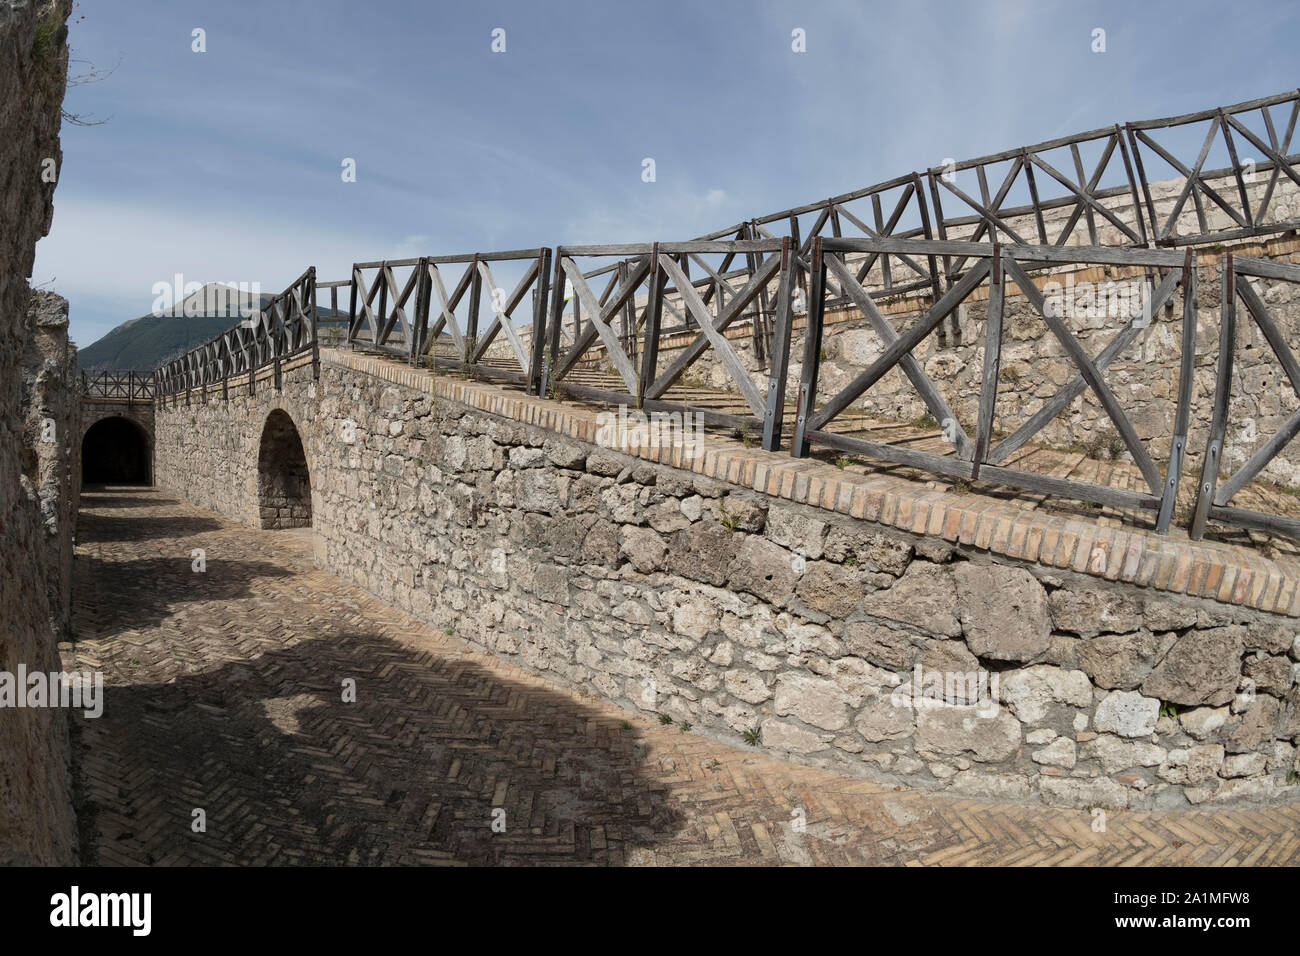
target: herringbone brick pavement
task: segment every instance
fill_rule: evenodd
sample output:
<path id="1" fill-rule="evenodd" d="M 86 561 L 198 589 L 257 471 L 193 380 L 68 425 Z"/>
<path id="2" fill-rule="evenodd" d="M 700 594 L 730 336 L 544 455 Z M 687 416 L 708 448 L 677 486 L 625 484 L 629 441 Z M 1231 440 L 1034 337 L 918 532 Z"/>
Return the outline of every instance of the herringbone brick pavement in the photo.
<path id="1" fill-rule="evenodd" d="M 100 719 L 77 718 L 77 776 L 87 862 L 105 864 L 813 864 L 996 865 L 1293 864 L 1300 860 L 1300 806 L 1184 813 L 1110 813 L 1105 832 L 1093 832 L 1089 813 L 982 802 L 898 789 L 786 763 L 705 739 L 541 680 L 425 626 L 312 564 L 309 531 L 255 531 L 148 489 L 88 489 L 82 500 L 77 562 L 76 643 L 65 648 L 65 667 L 105 671 L 105 711 Z M 193 548 L 206 551 L 206 571 L 193 571 Z M 191 827 L 197 808 L 206 813 L 206 832 Z M 342 700 L 347 679 L 355 680 L 356 702 Z M 504 811 L 505 832 L 493 832 L 494 811 Z M 792 826 L 801 810 L 806 830 Z"/>

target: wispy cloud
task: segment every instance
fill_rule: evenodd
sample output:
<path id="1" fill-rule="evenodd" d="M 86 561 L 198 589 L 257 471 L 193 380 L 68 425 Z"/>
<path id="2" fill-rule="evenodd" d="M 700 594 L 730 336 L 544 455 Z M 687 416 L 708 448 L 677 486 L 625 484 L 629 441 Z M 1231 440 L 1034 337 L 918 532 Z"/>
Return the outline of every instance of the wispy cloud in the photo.
<path id="1" fill-rule="evenodd" d="M 257 281 L 274 290 L 313 263 L 323 276 L 345 277 L 352 260 L 587 242 L 680 239 L 938 164 L 1122 121 L 1245 99 L 1291 87 L 1300 12 L 1275 6 L 1262 33 L 1249 18 L 1223 18 L 1213 3 L 916 0 L 908 3 L 717 0 L 706 5 L 666 0 L 653 8 L 603 3 L 375 4 L 363 13 L 346 0 L 281 5 L 187 0 L 133 0 L 132 4 L 89 5 L 70 35 L 75 57 L 120 67 L 105 82 L 72 88 L 69 110 L 113 119 L 103 127 L 64 127 L 64 162 L 52 234 L 39 244 L 35 281 L 49 281 L 71 298 L 73 335 L 85 345 L 116 323 L 147 311 L 152 284 L 180 271 L 198 281 Z M 191 30 L 206 29 L 207 53 L 191 52 Z M 491 30 L 506 30 L 506 53 L 491 52 Z M 1095 28 L 1107 30 L 1107 53 L 1091 52 Z M 342 182 L 343 159 L 356 160 L 357 182 Z M 656 160 L 656 181 L 642 182 L 642 161 Z M 795 28 L 806 36 L 806 53 L 791 48 Z M 1213 59 L 1188 54 L 1213 45 Z"/>

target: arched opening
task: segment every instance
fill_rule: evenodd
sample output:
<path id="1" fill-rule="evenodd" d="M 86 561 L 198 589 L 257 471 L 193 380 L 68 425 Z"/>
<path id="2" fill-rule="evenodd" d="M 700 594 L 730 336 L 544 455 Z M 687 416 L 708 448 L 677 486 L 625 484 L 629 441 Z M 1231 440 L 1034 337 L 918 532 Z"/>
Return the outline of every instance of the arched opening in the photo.
<path id="1" fill-rule="evenodd" d="M 87 431 L 82 442 L 82 485 L 99 484 L 126 484 L 147 485 L 152 484 L 150 443 L 148 435 L 140 425 L 124 417 L 111 416 L 94 423 Z"/>
<path id="2" fill-rule="evenodd" d="M 302 442 L 297 429 L 289 415 L 278 409 L 271 412 L 265 423 L 260 443 L 258 461 L 258 490 L 261 528 L 268 529 L 311 527 L 311 496 L 310 477 Z"/>

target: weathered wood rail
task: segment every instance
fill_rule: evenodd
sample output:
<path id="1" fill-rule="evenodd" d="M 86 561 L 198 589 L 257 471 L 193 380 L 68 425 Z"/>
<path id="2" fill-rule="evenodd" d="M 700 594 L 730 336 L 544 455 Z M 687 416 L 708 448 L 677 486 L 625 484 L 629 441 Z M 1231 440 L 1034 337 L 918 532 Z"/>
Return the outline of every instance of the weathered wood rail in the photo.
<path id="1" fill-rule="evenodd" d="M 1221 267 L 1222 283 L 1219 346 L 1212 418 L 1195 509 L 1189 531 L 1194 540 L 1202 537 L 1208 519 L 1300 538 L 1300 520 L 1231 506 L 1231 499 L 1262 471 L 1300 431 L 1300 409 L 1292 413 L 1277 432 L 1255 450 L 1247 462 L 1222 484 L 1218 483 L 1225 445 L 1237 338 L 1237 303 L 1243 303 L 1280 365 L 1290 389 L 1300 398 L 1300 366 L 1282 328 L 1249 280 L 1254 277 L 1300 284 L 1300 266 L 1223 254 Z"/>
<path id="2" fill-rule="evenodd" d="M 80 379 L 81 395 L 94 399 L 123 400 L 129 402 L 152 402 L 155 394 L 153 371 L 104 371 L 92 373 L 82 372 Z"/>
<path id="3" fill-rule="evenodd" d="M 1289 92 L 1185 115 L 1115 125 L 963 161 L 953 161 L 820 201 L 771 213 L 698 237 L 699 241 L 791 238 L 795 252 L 798 287 L 807 292 L 812 243 L 817 238 L 917 239 L 1052 245 L 1078 244 L 1152 248 L 1197 245 L 1276 234 L 1300 228 L 1300 217 L 1287 214 L 1278 186 L 1300 186 L 1299 154 L 1291 149 L 1300 110 L 1300 91 Z M 854 263 L 858 283 L 875 270 L 872 295 L 880 299 L 928 288 L 936 300 L 962 278 L 969 258 L 957 249 L 941 255 L 871 254 Z M 757 264 L 752 259 L 716 278 L 737 289 L 753 276 Z M 763 294 L 755 321 L 755 337 L 770 338 L 768 296 Z M 936 328 L 941 342 L 961 336 L 955 319 Z M 1182 180 L 1176 195 L 1160 197 L 1159 186 L 1171 177 Z M 848 304 L 832 279 L 830 305 Z M 1216 210 L 1228 219 L 1225 227 L 1211 220 Z M 1206 168 L 1215 156 L 1231 164 Z M 1179 149 L 1196 149 L 1179 158 Z"/>
<path id="4" fill-rule="evenodd" d="M 1143 514 L 1162 532 L 1174 525 L 1193 402 L 1197 273 L 1190 247 L 1300 229 L 1283 195 L 1300 185 L 1292 143 L 1300 111 L 1300 91 L 1221 108 L 1095 130 L 961 162 L 951 161 L 830 199 L 750 219 L 694 240 L 531 249 L 358 262 L 347 280 L 317 283 L 313 268 L 243 324 L 154 372 L 159 399 L 190 392 L 246 375 L 250 391 L 260 368 L 281 363 L 318 346 L 317 292 L 329 290 L 331 319 L 349 346 L 505 382 L 534 395 L 563 396 L 654 411 L 688 411 L 716 425 L 760 431 L 763 448 L 806 456 L 819 446 L 959 481 L 976 481 Z M 1034 274 L 1071 266 L 1108 266 L 1140 271 L 1150 313 L 1182 307 L 1177 394 L 1169 399 L 1173 430 L 1168 452 L 1156 461 L 1103 374 L 1149 326 L 1133 317 L 1093 356 L 1035 285 Z M 1211 434 L 1188 532 L 1199 538 L 1208 520 L 1300 537 L 1300 521 L 1234 506 L 1232 500 L 1300 430 L 1300 411 L 1232 477 L 1217 483 L 1227 428 L 1237 301 L 1245 304 L 1300 398 L 1300 366 L 1249 279 L 1300 281 L 1300 267 L 1227 256 Z M 1019 292 L 1078 374 L 1006 436 L 994 432 L 1007 290 Z M 1108 486 L 1017 467 L 1027 444 L 1085 392 L 1091 393 L 1137 469 L 1139 487 Z M 961 338 L 956 311 L 975 294 L 988 300 L 976 421 L 963 424 L 916 355 L 928 336 Z M 878 439 L 879 426 L 848 423 L 856 403 L 896 367 L 919 395 L 950 447 Z M 833 307 L 859 311 L 881 342 L 882 354 L 819 406 L 818 389 L 826 311 Z M 701 402 L 687 376 L 707 353 L 727 375 L 732 401 Z M 877 303 L 903 294 L 929 299 L 918 322 L 897 332 Z M 759 370 L 746 367 L 726 331 L 747 327 Z M 688 340 L 666 364 L 659 357 L 668 335 Z M 786 389 L 794 355 L 802 355 L 794 403 Z M 1151 178 L 1163 166 L 1174 172 L 1173 184 Z M 347 288 L 346 323 L 339 298 Z M 514 280 L 498 286 L 495 271 Z"/>
<path id="5" fill-rule="evenodd" d="M 798 416 L 792 440 L 792 453 L 806 457 L 812 443 L 957 479 L 976 480 L 1123 509 L 1155 511 L 1158 531 L 1168 529 L 1178 490 L 1191 402 L 1191 364 L 1196 342 L 1196 271 L 1191 253 L 1161 250 L 964 243 L 919 240 L 819 239 L 814 242 L 812 288 L 801 371 Z M 1181 289 L 1183 322 L 1179 353 L 1181 368 L 1172 454 L 1162 474 L 1101 373 L 1150 323 L 1150 316 L 1171 302 Z M 1006 460 L 1087 389 L 1094 394 L 1145 480 L 1147 488 L 1138 492 L 1048 476 L 1008 466 Z M 1129 317 L 1104 350 L 1095 358 L 1088 355 L 1056 306 L 1046 301 L 1030 275 L 1032 271 L 1082 263 L 1141 267 L 1165 273 L 1146 298 L 1147 308 Z M 1015 286 L 1060 345 L 1079 373 L 1011 434 L 996 442 L 993 433 L 1003 335 L 1003 319 L 1008 283 Z M 873 298 L 842 261 L 843 253 L 911 251 L 921 255 L 961 255 L 972 264 L 958 283 L 937 299 L 913 326 L 899 335 L 879 310 Z M 912 353 L 939 325 L 980 287 L 988 293 L 980 397 L 974 436 L 970 435 Z M 902 371 L 953 445 L 953 454 L 944 455 L 829 432 L 826 427 L 896 366 Z M 820 407 L 816 406 L 826 293 L 829 279 L 836 279 L 876 332 L 884 349 L 878 358 Z"/>
<path id="6" fill-rule="evenodd" d="M 844 238 L 854 228 L 865 238 L 997 240 L 1019 244 L 1066 245 L 1181 246 L 1267 235 L 1300 228 L 1300 218 L 1284 215 L 1277 188 L 1283 177 L 1300 187 L 1296 153 L 1290 149 L 1300 114 L 1300 90 L 1175 117 L 1126 123 L 959 162 L 952 161 L 818 202 L 775 212 L 698 238 L 792 238 L 804 267 L 814 238 Z M 882 264 L 882 293 L 888 295 L 929 287 L 936 294 L 960 279 L 966 261 L 959 250 L 940 257 L 886 259 Z M 1179 159 L 1175 147 L 1160 144 L 1160 137 L 1200 142 L 1196 154 Z M 1162 203 L 1154 187 L 1173 176 L 1184 181 L 1177 195 Z M 1208 208 L 1219 208 L 1232 222 L 1230 229 L 1216 228 L 1207 215 Z M 1190 200 L 1195 216 L 1195 229 L 1177 230 Z M 1232 164 L 1208 170 L 1205 164 L 1220 150 Z M 1249 186 L 1263 181 L 1261 195 L 1252 202 Z M 963 186 L 963 173 L 973 173 L 977 186 Z M 1245 146 L 1261 155 L 1258 161 L 1246 157 Z"/>
<path id="7" fill-rule="evenodd" d="M 155 371 L 156 393 L 160 398 L 171 397 L 174 403 L 183 392 L 188 405 L 191 390 L 198 389 L 206 399 L 206 386 L 220 383 L 223 397 L 228 394 L 230 380 L 245 376 L 250 394 L 255 390 L 256 371 L 269 365 L 274 367 L 274 387 L 280 387 L 281 363 L 307 352 L 318 355 L 315 267 L 310 267 L 282 292 L 235 326 L 178 358 L 163 364 Z"/>
<path id="8" fill-rule="evenodd" d="M 540 382 L 543 393 L 549 394 L 563 382 L 566 394 L 653 410 L 687 410 L 682 404 L 665 400 L 667 393 L 708 350 L 713 350 L 748 409 L 748 415 L 734 415 L 698 407 L 691 409 L 707 421 L 734 426 L 756 420 L 767 434 L 780 435 L 787 352 L 773 353 L 765 388 L 759 388 L 723 332 L 757 304 L 761 314 L 769 309 L 764 300 L 774 285 L 776 343 L 788 343 L 794 275 L 790 241 L 769 239 L 558 247 L 545 368 Z M 622 387 L 606 388 L 567 382 L 568 376 L 599 342 Z M 564 292 L 569 285 L 588 316 L 585 326 L 577 327 L 566 349 L 560 349 Z M 665 333 L 695 330 L 694 340 L 664 369 L 659 368 L 659 346 Z M 744 286 L 736 289 L 722 278 L 738 256 L 756 264 Z M 582 272 L 580 259 L 623 257 L 614 271 L 607 267 Z M 611 276 L 602 295 L 597 296 L 589 280 L 607 273 Z M 694 281 L 687 272 L 693 262 L 707 273 Z M 665 312 L 677 319 L 665 328 Z"/>
<path id="9" fill-rule="evenodd" d="M 504 336 L 530 391 L 536 391 L 543 330 L 546 324 L 546 305 L 551 249 L 534 249 L 355 263 L 353 267 L 348 343 L 398 355 L 415 362 L 423 359 L 441 334 L 448 334 L 456 346 L 456 359 L 445 360 L 453 367 L 478 366 L 499 334 Z M 496 283 L 491 266 L 503 263 L 524 263 L 523 274 L 509 293 Z M 522 339 L 514 314 L 527 298 L 533 313 L 526 324 L 529 341 Z M 485 309 L 493 315 L 485 330 L 480 328 Z M 460 272 L 454 281 L 443 272 Z"/>

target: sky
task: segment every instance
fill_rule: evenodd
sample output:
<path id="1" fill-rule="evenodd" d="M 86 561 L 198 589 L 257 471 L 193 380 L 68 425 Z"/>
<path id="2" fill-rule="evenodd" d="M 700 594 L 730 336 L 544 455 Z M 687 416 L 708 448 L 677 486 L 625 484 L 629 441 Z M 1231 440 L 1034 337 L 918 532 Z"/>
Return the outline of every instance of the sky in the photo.
<path id="1" fill-rule="evenodd" d="M 159 282 L 243 282 L 276 293 L 313 264 L 320 280 L 348 278 L 352 261 L 587 243 L 676 241 L 911 172 L 1124 121 L 1175 115 L 1286 91 L 1297 86 L 1300 4 L 1240 1 L 1227 10 L 1218 2 L 989 2 L 803 0 L 676 2 L 491 2 L 80 0 L 70 22 L 71 76 L 106 71 L 102 79 L 70 86 L 64 109 L 95 125 L 65 124 L 52 230 L 39 244 L 31 283 L 69 298 L 72 338 L 84 348 L 121 322 L 150 312 Z M 644 178 L 645 159 L 654 159 L 654 181 Z M 346 160 L 355 162 L 355 181 L 345 181 Z"/>

